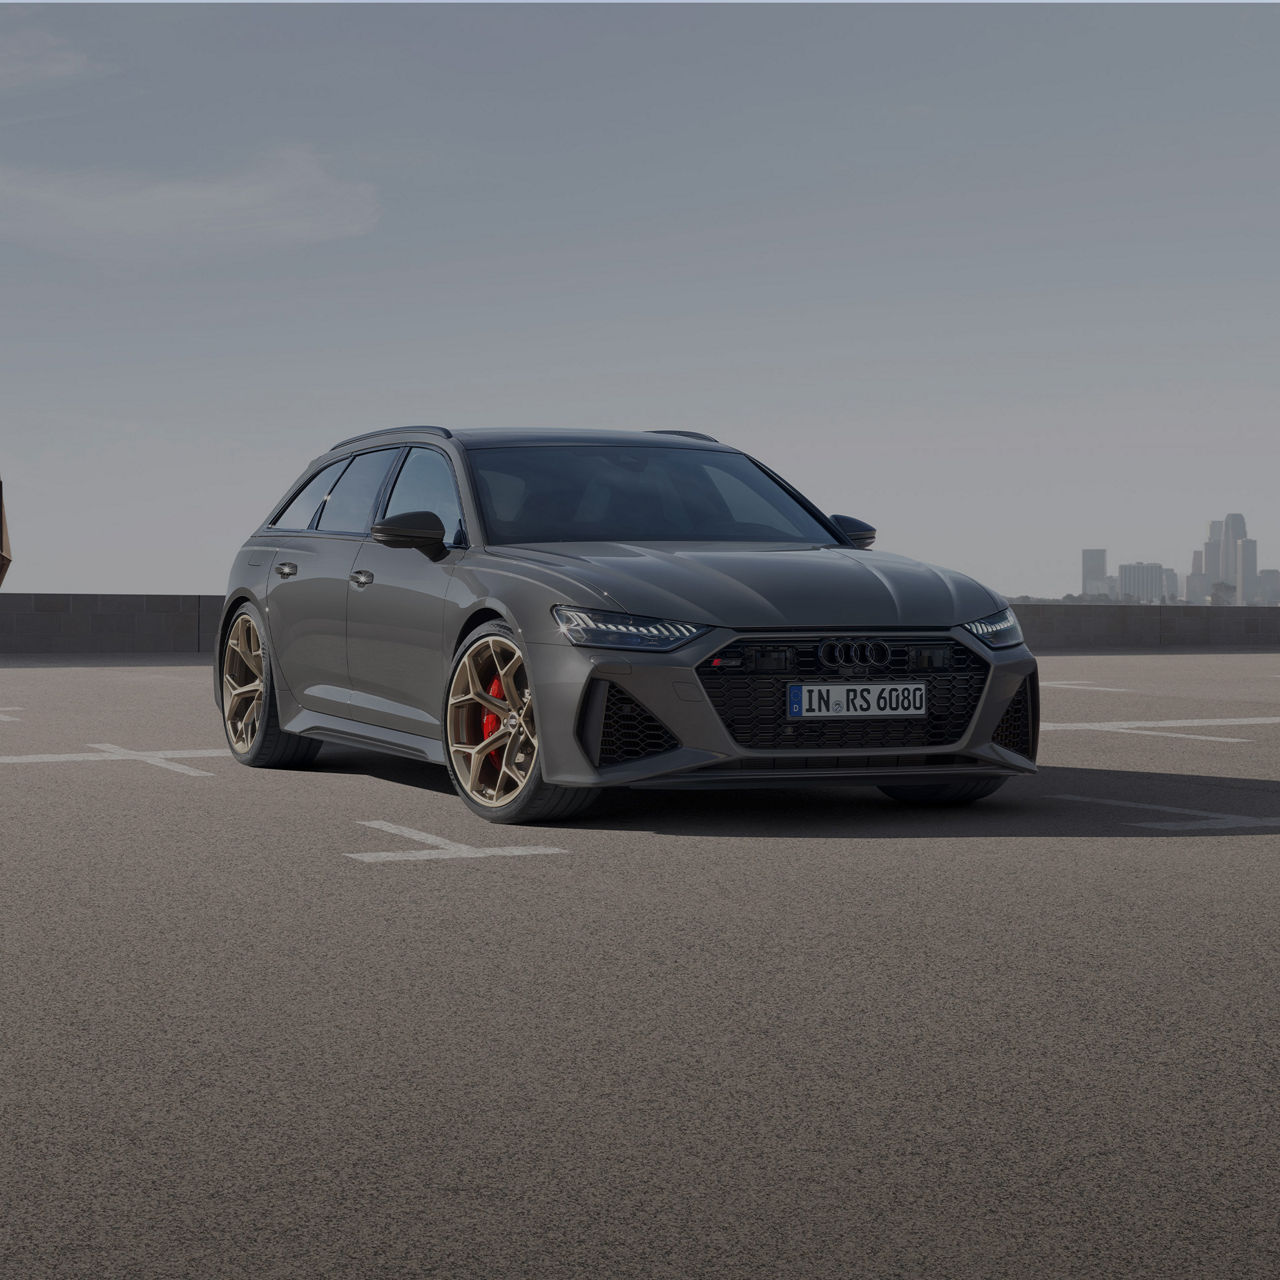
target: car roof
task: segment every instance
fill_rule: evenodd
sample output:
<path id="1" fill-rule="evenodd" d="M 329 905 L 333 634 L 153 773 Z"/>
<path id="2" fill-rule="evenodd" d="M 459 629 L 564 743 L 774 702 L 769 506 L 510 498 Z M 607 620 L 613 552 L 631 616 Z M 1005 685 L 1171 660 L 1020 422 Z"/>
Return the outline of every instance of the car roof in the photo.
<path id="1" fill-rule="evenodd" d="M 432 426 L 407 426 L 370 432 L 341 441 L 330 449 L 331 453 L 349 448 L 382 443 L 389 444 L 448 439 L 467 450 L 516 446 L 565 445 L 618 445 L 713 449 L 737 452 L 706 435 L 669 429 L 632 431 L 519 428 L 470 428 L 454 430 Z"/>

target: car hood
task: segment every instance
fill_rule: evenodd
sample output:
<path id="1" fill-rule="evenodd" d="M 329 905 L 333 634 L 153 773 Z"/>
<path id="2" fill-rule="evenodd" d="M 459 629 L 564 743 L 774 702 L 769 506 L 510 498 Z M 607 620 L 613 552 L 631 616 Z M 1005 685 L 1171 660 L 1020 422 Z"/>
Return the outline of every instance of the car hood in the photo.
<path id="1" fill-rule="evenodd" d="M 983 617 L 1005 606 L 1003 600 L 965 575 L 889 553 L 835 546 L 754 543 L 751 547 L 680 544 L 560 543 L 490 548 L 492 554 L 545 570 L 549 579 L 565 585 L 576 583 L 611 607 L 630 613 L 740 629 L 785 627 L 952 626 Z M 565 595 L 564 603 L 592 606 L 595 599 Z"/>

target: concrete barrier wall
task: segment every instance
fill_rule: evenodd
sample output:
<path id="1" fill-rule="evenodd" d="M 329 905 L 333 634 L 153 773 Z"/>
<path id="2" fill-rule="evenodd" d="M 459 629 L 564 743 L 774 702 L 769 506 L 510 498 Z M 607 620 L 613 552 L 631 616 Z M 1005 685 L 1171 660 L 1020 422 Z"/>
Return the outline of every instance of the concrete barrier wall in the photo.
<path id="1" fill-rule="evenodd" d="M 112 654 L 213 652 L 223 596 L 165 595 L 22 594 L 0 592 L 0 654 Z"/>
<path id="2" fill-rule="evenodd" d="M 223 596 L 178 595 L 17 594 L 0 592 L 0 654 L 212 653 Z M 1280 608 L 1234 608 L 1220 607 L 1027 604 L 1014 606 L 1032 650 L 1039 652 L 1168 648 L 1280 648 Z"/>
<path id="3" fill-rule="evenodd" d="M 1280 648 L 1280 608 L 1258 607 L 1083 605 L 1040 603 L 1014 605 L 1029 646 L 1035 652 L 1178 648 L 1206 649 L 1225 648 Z"/>

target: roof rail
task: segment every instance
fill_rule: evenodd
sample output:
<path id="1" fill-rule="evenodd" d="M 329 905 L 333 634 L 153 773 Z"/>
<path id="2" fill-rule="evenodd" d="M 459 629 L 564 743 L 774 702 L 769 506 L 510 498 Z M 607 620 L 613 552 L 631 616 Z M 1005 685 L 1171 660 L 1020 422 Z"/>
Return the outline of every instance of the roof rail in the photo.
<path id="1" fill-rule="evenodd" d="M 360 434 L 340 441 L 331 447 L 332 451 L 357 442 L 411 431 L 431 433 L 442 438 L 452 438 L 452 433 L 447 429 L 439 426 L 421 425 L 410 426 L 382 429 Z"/>
<path id="2" fill-rule="evenodd" d="M 703 433 L 691 431 L 674 429 L 650 429 L 645 432 L 651 434 L 665 434 L 714 443 L 720 443 L 713 437 Z"/>

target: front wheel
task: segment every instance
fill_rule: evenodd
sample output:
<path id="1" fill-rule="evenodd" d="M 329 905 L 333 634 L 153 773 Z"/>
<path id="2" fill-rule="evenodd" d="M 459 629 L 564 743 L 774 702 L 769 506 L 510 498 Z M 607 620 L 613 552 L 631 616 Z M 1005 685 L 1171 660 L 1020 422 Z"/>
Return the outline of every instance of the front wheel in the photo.
<path id="1" fill-rule="evenodd" d="M 970 780 L 945 783 L 891 786 L 882 786 L 878 789 L 885 795 L 900 802 L 916 806 L 955 807 L 966 805 L 991 795 L 1005 784 L 1007 778 L 979 778 Z"/>
<path id="2" fill-rule="evenodd" d="M 558 787 L 542 780 L 535 700 L 522 650 L 511 628 L 497 622 L 488 624 L 468 637 L 451 670 L 442 717 L 446 762 L 453 787 L 470 809 L 488 821 L 501 824 L 519 824 L 565 819 L 583 812 L 597 799 L 595 790 Z"/>

